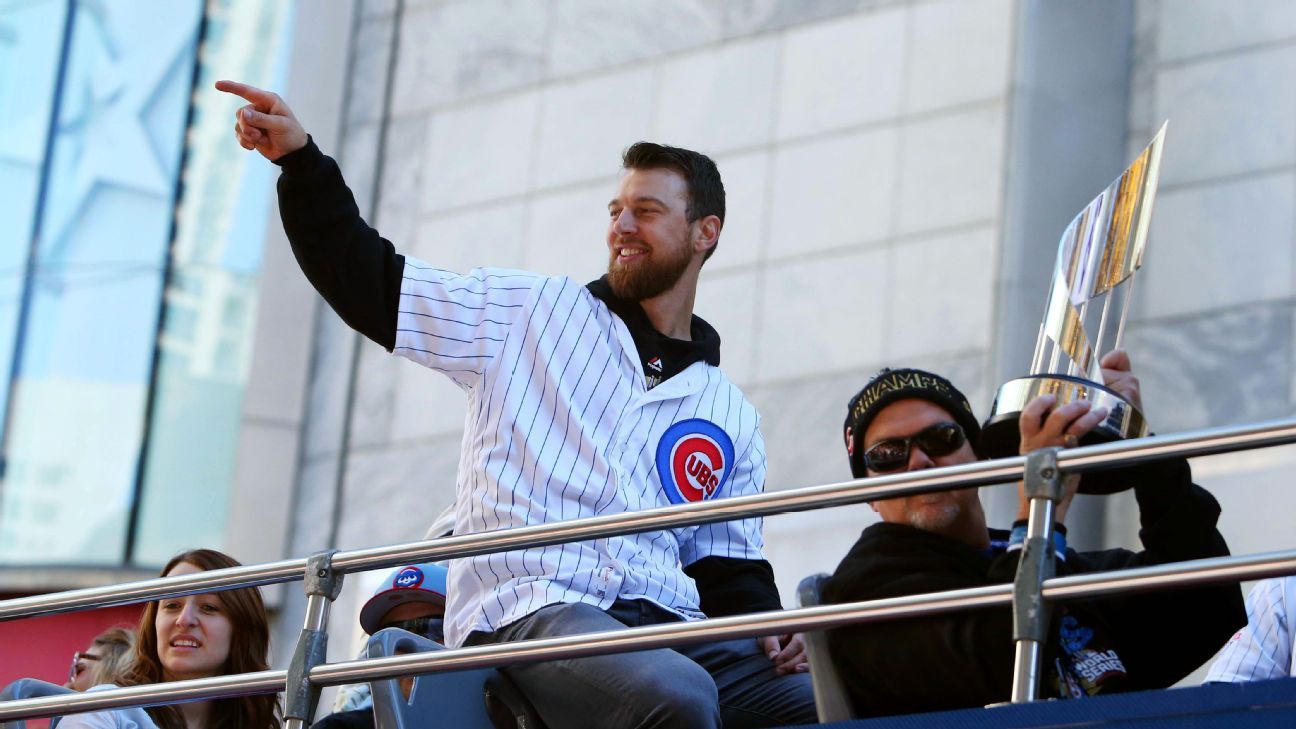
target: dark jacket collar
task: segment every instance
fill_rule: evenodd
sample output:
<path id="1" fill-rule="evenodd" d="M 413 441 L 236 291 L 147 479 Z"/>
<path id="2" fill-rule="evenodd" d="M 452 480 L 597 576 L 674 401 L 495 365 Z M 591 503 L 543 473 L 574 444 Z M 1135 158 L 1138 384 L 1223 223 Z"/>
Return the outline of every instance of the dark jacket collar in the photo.
<path id="1" fill-rule="evenodd" d="M 626 300 L 614 295 L 606 276 L 587 284 L 588 291 L 607 305 L 611 311 L 623 320 L 632 336 L 650 387 L 682 371 L 695 362 L 703 361 L 713 366 L 720 365 L 720 336 L 712 326 L 694 314 L 691 319 L 691 340 L 682 340 L 669 337 L 657 331 L 638 302 Z"/>

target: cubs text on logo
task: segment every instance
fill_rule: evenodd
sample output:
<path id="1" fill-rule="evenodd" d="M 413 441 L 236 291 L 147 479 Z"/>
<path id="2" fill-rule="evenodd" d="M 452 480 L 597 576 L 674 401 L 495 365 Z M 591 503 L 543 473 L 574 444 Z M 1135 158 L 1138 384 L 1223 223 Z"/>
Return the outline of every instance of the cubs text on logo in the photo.
<path id="1" fill-rule="evenodd" d="M 668 499 L 677 504 L 701 501 L 715 496 L 720 490 L 731 471 L 734 458 L 733 444 L 727 433 L 712 422 L 694 418 L 676 423 L 666 430 L 658 444 L 656 455 L 657 471 Z"/>
<path id="2" fill-rule="evenodd" d="M 424 580 L 424 573 L 418 567 L 406 567 L 399 572 L 393 581 L 393 588 L 398 589 L 407 589 L 416 588 L 420 586 Z"/>

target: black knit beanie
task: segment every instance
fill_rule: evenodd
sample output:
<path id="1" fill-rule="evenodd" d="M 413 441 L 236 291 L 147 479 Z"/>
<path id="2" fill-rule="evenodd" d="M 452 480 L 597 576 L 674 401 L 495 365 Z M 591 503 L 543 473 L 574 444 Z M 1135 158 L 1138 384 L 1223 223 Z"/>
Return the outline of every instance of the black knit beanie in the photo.
<path id="1" fill-rule="evenodd" d="M 927 400 L 945 409 L 962 428 L 974 450 L 979 450 L 980 425 L 967 399 L 949 380 L 929 372 L 915 369 L 888 369 L 880 370 L 850 401 L 844 425 L 844 436 L 851 470 L 854 478 L 864 478 L 867 474 L 863 459 L 863 437 L 870 423 L 883 408 L 896 401 L 915 398 Z"/>

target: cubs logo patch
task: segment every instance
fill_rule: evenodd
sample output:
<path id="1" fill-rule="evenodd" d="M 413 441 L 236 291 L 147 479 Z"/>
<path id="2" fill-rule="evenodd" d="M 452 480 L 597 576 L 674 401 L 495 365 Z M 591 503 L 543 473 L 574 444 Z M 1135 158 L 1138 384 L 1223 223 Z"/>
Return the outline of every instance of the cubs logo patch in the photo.
<path id="1" fill-rule="evenodd" d="M 393 580 L 393 589 L 410 589 L 419 587 L 424 580 L 424 574 L 422 570 L 413 566 L 402 569 Z"/>
<path id="2" fill-rule="evenodd" d="M 696 502 L 712 498 L 720 491 L 731 471 L 734 458 L 734 448 L 731 440 L 725 431 L 710 421 L 695 418 L 676 423 L 666 430 L 659 442 L 656 453 L 657 470 L 666 495 L 671 502 L 677 504 Z"/>

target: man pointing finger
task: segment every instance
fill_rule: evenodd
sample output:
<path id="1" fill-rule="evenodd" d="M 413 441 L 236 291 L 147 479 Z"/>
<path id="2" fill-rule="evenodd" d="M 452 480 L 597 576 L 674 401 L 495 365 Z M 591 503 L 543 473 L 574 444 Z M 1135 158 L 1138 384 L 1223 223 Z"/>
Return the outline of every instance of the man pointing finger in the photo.
<path id="1" fill-rule="evenodd" d="M 217 89 L 240 97 L 251 103 L 239 109 L 236 116 L 235 132 L 240 145 L 249 150 L 255 150 L 268 160 L 274 162 L 283 156 L 307 146 L 308 136 L 289 108 L 278 95 L 249 85 L 223 80 L 216 83 Z"/>

